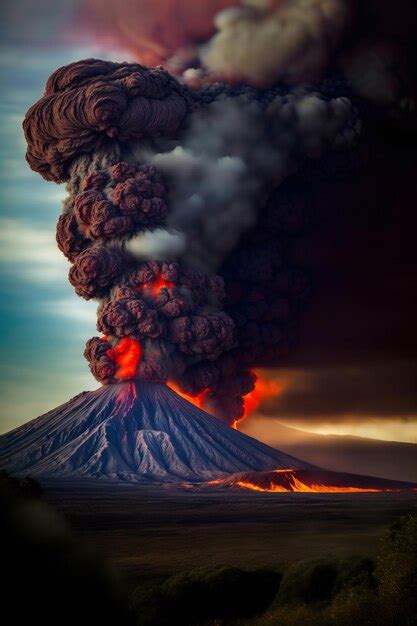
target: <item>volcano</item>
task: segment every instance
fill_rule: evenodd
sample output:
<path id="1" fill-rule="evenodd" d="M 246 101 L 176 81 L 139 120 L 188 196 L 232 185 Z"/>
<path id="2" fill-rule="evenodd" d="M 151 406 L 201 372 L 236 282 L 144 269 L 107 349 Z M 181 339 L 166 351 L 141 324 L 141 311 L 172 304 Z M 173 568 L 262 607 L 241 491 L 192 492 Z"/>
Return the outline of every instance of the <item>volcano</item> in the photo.
<path id="1" fill-rule="evenodd" d="M 82 393 L 66 403 L 0 438 L 0 466 L 13 473 L 31 475 L 37 477 L 66 477 L 105 478 L 114 480 L 171 482 L 208 480 L 221 475 L 245 471 L 255 471 L 291 468 L 307 469 L 313 466 L 276 450 L 231 428 L 219 420 L 193 405 L 162 383 L 125 382 L 104 386 L 95 391 Z"/>
<path id="2" fill-rule="evenodd" d="M 268 446 L 234 429 L 187 401 L 163 383 L 149 382 L 124 382 L 103 386 L 95 391 L 82 393 L 59 407 L 0 437 L 0 466 L 13 474 L 28 475 L 39 478 L 77 478 L 104 479 L 116 481 L 193 484 L 216 488 L 223 487 L 247 488 L 249 482 L 262 492 L 272 476 L 281 482 L 289 470 L 300 476 L 319 476 L 320 486 L 328 484 L 346 486 L 346 475 L 352 483 L 352 476 L 326 471 Z M 365 481 L 367 490 L 399 489 L 413 487 L 409 484 L 370 478 Z"/>

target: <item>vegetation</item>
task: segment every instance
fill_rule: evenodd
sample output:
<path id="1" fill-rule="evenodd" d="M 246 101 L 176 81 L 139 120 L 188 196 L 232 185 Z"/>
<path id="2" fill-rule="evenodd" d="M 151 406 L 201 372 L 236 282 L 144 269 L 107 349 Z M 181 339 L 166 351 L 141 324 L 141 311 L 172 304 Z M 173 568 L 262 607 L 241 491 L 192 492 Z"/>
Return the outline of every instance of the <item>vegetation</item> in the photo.
<path id="1" fill-rule="evenodd" d="M 159 586 L 155 586 L 146 591 L 139 590 L 133 594 L 132 603 L 140 624 L 145 626 L 166 626 L 176 623 L 184 625 L 198 623 L 204 620 L 218 619 L 227 622 L 237 618 L 253 616 L 264 612 L 271 603 L 277 592 L 281 578 L 279 573 L 268 570 L 247 571 L 233 567 L 220 566 L 212 568 L 201 568 L 173 576 Z"/>
<path id="2" fill-rule="evenodd" d="M 402 517 L 391 527 L 382 541 L 376 560 L 360 557 L 315 559 L 295 562 L 280 570 L 274 568 L 249 570 L 228 566 L 203 567 L 174 575 L 157 584 L 142 585 L 133 592 L 129 602 L 112 571 L 72 534 L 62 517 L 40 500 L 42 489 L 32 478 L 16 479 L 0 471 L 0 497 L 4 527 L 2 551 L 4 569 L 7 573 L 4 608 L 13 612 L 16 623 L 68 624 L 89 623 L 147 626 L 294 626 L 417 626 L 417 515 Z M 25 602 L 15 602 L 12 598 L 16 594 L 25 598 Z"/>
<path id="3" fill-rule="evenodd" d="M 173 576 L 158 586 L 133 592 L 132 603 L 138 626 L 162 626 L 169 624 L 222 626 L 224 624 L 236 626 L 371 626 L 412 626 L 417 624 L 417 515 L 400 518 L 381 543 L 379 554 L 375 562 L 368 558 L 356 557 L 341 559 L 318 559 L 293 563 L 281 574 L 272 570 L 247 571 L 229 567 L 204 568 Z"/>
<path id="4" fill-rule="evenodd" d="M 39 624 L 46 626 L 73 626 L 77 624 L 91 624 L 129 626 L 135 623 L 128 610 L 128 600 L 119 590 L 118 580 L 102 561 L 74 536 L 61 516 L 39 499 L 41 489 L 37 482 L 29 478 L 12 478 L 5 472 L 0 473 L 0 507 L 2 519 L 2 532 L 0 536 L 0 546 L 4 576 L 2 584 L 2 614 L 13 616 L 5 622 L 22 625 Z"/>

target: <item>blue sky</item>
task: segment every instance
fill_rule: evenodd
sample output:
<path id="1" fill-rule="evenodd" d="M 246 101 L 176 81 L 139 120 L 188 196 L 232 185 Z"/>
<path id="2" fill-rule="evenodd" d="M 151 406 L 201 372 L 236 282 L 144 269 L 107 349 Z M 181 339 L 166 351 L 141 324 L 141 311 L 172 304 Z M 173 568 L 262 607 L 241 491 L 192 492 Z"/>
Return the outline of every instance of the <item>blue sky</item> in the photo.
<path id="1" fill-rule="evenodd" d="M 0 411 L 0 433 L 9 430 L 65 401 L 82 390 L 96 388 L 97 384 L 90 374 L 82 354 L 86 340 L 95 334 L 95 303 L 84 301 L 77 297 L 67 279 L 69 264 L 57 248 L 55 241 L 55 227 L 65 192 L 65 186 L 44 181 L 38 174 L 31 171 L 25 160 L 25 145 L 22 123 L 26 110 L 42 95 L 47 78 L 57 67 L 79 59 L 93 56 L 108 57 L 118 61 L 118 54 L 90 48 L 43 46 L 35 45 L 29 47 L 19 42 L 7 41 L 0 51 L 0 70 L 3 89 L 0 98 L 0 310 L 1 353 L 0 390 L 2 400 Z"/>

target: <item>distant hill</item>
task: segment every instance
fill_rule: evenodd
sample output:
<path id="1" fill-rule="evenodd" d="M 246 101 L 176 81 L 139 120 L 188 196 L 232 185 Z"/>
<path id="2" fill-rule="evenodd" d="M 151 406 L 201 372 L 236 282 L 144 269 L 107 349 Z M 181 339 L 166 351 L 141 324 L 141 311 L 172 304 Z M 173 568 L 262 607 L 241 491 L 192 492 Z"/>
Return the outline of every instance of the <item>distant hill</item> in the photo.
<path id="1" fill-rule="evenodd" d="M 274 420 L 255 418 L 243 423 L 239 430 L 253 437 L 257 438 L 282 451 L 324 468 L 336 471 L 370 475 L 394 480 L 417 481 L 417 444 L 385 441 L 353 436 L 325 435 L 310 433 L 286 426 Z"/>

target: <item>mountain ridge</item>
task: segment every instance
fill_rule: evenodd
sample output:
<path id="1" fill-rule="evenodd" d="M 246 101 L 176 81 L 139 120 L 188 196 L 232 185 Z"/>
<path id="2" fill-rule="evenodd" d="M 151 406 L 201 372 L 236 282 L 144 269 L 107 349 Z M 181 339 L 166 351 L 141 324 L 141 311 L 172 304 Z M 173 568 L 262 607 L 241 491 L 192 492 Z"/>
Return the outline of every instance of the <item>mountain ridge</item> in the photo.
<path id="1" fill-rule="evenodd" d="M 393 480 L 397 480 L 417 482 L 417 444 L 406 442 L 388 441 L 350 435 L 325 435 L 301 430 L 281 423 L 278 418 L 259 418 L 255 416 L 248 422 L 242 423 L 241 432 L 256 438 L 273 447 L 279 447 L 283 452 L 302 458 L 311 463 L 333 471 L 352 472 L 376 476 Z"/>
<path id="2" fill-rule="evenodd" d="M 315 466 L 283 453 L 231 428 L 216 418 L 191 404 L 162 383 L 142 383 L 126 382 L 102 387 L 95 391 L 82 393 L 55 409 L 0 437 L 0 465 L 12 473 L 29 473 L 33 476 L 54 477 L 60 476 L 89 477 L 134 481 L 148 480 L 172 482 L 212 479 L 219 475 L 238 472 L 285 468 L 309 469 Z"/>

